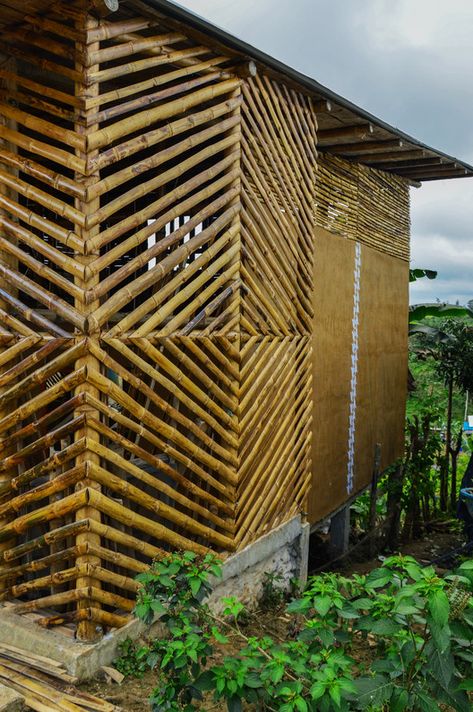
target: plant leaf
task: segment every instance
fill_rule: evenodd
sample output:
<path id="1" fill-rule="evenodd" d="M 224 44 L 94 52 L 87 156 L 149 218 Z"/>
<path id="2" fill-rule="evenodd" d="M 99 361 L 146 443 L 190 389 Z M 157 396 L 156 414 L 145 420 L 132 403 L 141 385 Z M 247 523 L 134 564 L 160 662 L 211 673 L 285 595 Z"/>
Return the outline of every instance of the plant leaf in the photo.
<path id="1" fill-rule="evenodd" d="M 390 700 L 392 693 L 395 688 L 392 682 L 386 677 L 382 675 L 376 675 L 373 677 L 362 677 L 355 679 L 356 692 L 356 699 L 360 709 L 366 709 L 380 707 Z"/>
<path id="2" fill-rule="evenodd" d="M 428 600 L 428 604 L 431 615 L 436 624 L 443 627 L 448 623 L 450 608 L 449 600 L 444 590 L 438 590 L 430 593 Z"/>

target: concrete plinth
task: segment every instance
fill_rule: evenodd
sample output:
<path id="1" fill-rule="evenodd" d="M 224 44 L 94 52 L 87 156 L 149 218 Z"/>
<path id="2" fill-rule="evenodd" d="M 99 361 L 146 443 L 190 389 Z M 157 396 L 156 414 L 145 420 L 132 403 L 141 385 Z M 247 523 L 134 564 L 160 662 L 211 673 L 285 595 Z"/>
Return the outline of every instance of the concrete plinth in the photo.
<path id="1" fill-rule="evenodd" d="M 214 581 L 214 590 L 207 603 L 217 611 L 221 597 L 236 596 L 249 607 L 255 605 L 261 597 L 265 572 L 279 574 L 278 585 L 289 589 L 292 579 L 297 579 L 305 583 L 307 576 L 308 551 L 310 528 L 308 524 L 302 524 L 300 517 L 295 517 L 237 553 L 227 558 L 223 565 L 223 577 Z M 11 609 L 0 607 L 0 641 L 63 663 L 69 673 L 81 680 L 91 678 L 103 665 L 110 665 L 117 656 L 119 644 L 127 638 L 136 639 L 147 633 L 145 626 L 135 618 L 122 628 L 114 630 L 107 634 L 98 643 L 88 644 L 74 640 L 58 631 L 43 629 L 27 618 L 11 613 Z M 158 621 L 154 624 L 152 634 L 157 637 L 165 632 Z"/>

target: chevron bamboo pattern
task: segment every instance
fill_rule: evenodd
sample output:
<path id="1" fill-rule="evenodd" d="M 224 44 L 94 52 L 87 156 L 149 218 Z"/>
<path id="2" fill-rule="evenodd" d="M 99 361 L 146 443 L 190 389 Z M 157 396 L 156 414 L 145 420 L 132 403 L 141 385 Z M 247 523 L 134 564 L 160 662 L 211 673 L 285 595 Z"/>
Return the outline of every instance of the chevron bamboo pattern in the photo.
<path id="1" fill-rule="evenodd" d="M 43 626 L 75 622 L 79 639 L 90 640 L 128 620 L 137 587 L 134 577 L 155 557 L 174 548 L 228 553 L 239 549 L 303 509 L 310 481 L 312 280 L 316 155 L 316 119 L 308 98 L 263 75 L 248 80 L 239 75 L 238 61 L 208 48 L 162 17 L 145 16 L 130 0 L 117 14 L 101 20 L 89 13 L 87 1 L 61 2 L 5 30 L 0 41 L 5 60 L 0 67 L 0 440 L 0 595 L 16 599 L 16 612 L 36 611 Z"/>

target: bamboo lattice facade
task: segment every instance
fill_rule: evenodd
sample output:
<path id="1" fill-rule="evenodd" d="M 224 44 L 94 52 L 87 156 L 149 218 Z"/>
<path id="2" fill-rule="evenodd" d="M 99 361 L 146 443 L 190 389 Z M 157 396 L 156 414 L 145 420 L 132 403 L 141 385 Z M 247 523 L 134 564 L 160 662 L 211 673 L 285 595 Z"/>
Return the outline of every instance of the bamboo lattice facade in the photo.
<path id="1" fill-rule="evenodd" d="M 178 548 L 232 553 L 305 509 L 311 478 L 314 224 L 361 239 L 405 260 L 408 255 L 408 188 L 402 179 L 334 159 L 317 160 L 317 112 L 309 95 L 263 73 L 242 77 L 240 60 L 201 42 L 165 18 L 147 14 L 139 2 L 125 2 L 119 13 L 102 19 L 89 12 L 89 2 L 64 0 L 3 30 L 0 100 L 0 434 L 3 460 L 0 475 L 0 595 L 15 599 L 17 612 L 38 611 L 45 626 L 76 621 L 79 639 L 94 639 L 98 630 L 125 624 L 137 589 L 134 576 L 163 551 Z M 356 201 L 365 207 L 358 213 L 351 208 Z"/>

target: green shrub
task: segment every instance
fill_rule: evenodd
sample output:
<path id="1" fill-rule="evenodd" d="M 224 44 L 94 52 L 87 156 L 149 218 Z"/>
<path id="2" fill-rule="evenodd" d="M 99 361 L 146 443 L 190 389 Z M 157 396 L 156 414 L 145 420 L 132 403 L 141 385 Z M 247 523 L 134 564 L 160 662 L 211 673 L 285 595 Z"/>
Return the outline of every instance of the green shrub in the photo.
<path id="1" fill-rule="evenodd" d="M 196 710 L 205 693 L 225 702 L 229 712 L 239 712 L 245 703 L 253 703 L 257 709 L 284 712 L 348 712 L 356 710 L 438 712 L 441 702 L 460 712 L 472 712 L 467 691 L 473 689 L 473 607 L 470 592 L 473 587 L 473 561 L 465 562 L 456 573 L 441 579 L 432 567 L 422 568 L 412 557 L 392 556 L 368 575 L 348 578 L 332 573 L 311 578 L 305 592 L 287 606 L 287 612 L 293 619 L 295 634 L 282 643 L 267 637 L 247 637 L 237 625 L 244 608 L 237 599 L 225 599 L 224 613 L 219 618 L 201 602 L 209 590 L 209 575 L 218 576 L 220 569 L 218 561 L 211 554 L 200 560 L 192 553 L 170 555 L 137 578 L 142 584 L 135 613 L 148 624 L 157 612 L 169 630 L 169 639 L 153 641 L 147 654 L 147 664 L 157 673 L 157 684 L 151 699 L 152 712 Z M 228 633 L 241 642 L 238 653 L 226 656 L 216 664 L 212 659 L 217 645 L 226 647 Z"/>

